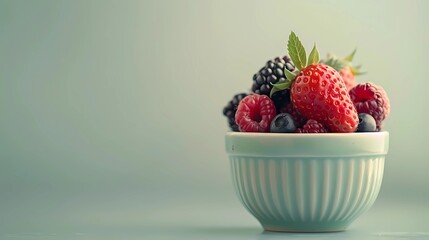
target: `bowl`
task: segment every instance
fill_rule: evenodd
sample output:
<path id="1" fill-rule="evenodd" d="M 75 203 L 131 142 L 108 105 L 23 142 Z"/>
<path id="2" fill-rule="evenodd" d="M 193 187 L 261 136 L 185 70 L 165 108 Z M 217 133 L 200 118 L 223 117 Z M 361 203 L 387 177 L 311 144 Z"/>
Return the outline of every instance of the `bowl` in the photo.
<path id="1" fill-rule="evenodd" d="M 227 132 L 225 138 L 225 147 L 230 160 L 232 179 L 236 193 L 243 206 L 257 219 L 265 230 L 270 231 L 299 232 L 323 232 L 344 231 L 353 221 L 370 208 L 376 199 L 382 183 L 385 157 L 388 151 L 389 132 L 347 133 L 299 134 L 291 133 L 255 133 Z"/>

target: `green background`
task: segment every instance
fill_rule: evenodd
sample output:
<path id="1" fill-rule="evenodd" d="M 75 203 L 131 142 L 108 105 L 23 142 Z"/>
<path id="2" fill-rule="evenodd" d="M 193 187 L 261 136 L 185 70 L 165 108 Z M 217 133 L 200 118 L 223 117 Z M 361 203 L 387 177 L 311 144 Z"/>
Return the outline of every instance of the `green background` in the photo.
<path id="1" fill-rule="evenodd" d="M 422 220 L 411 216 L 424 216 L 428 213 L 429 187 L 427 147 L 428 129 L 428 109 L 429 1 L 421 1 L 143 1 L 8 1 L 0 0 L 0 235 L 7 239 L 29 236 L 35 238 L 42 236 L 81 236 L 112 231 L 145 233 L 144 227 L 149 225 L 155 239 L 157 229 L 181 223 L 210 225 L 217 222 L 257 226 L 256 222 L 241 207 L 233 191 L 228 160 L 224 150 L 224 133 L 228 131 L 226 119 L 222 115 L 222 109 L 235 93 L 248 91 L 252 84 L 252 76 L 268 59 L 285 54 L 289 31 L 295 31 L 308 50 L 315 41 L 323 57 L 329 52 L 344 56 L 357 47 L 356 61 L 368 73 L 357 78 L 359 82 L 371 81 L 383 86 L 389 95 L 391 103 L 391 115 L 384 125 L 391 138 L 390 151 L 386 162 L 384 182 L 373 211 L 385 207 L 381 218 L 392 223 L 379 230 L 375 219 L 368 220 L 378 232 L 395 228 L 399 231 L 429 231 L 427 226 L 416 227 Z M 230 230 L 237 238 L 240 231 Z M 205 229 L 210 233 L 217 229 Z"/>

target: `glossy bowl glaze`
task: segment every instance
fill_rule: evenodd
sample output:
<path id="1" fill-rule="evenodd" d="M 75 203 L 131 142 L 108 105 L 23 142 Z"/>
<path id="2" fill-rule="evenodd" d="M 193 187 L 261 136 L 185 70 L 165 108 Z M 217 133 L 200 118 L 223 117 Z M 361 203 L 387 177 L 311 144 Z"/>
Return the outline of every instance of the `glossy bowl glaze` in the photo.
<path id="1" fill-rule="evenodd" d="M 318 134 L 244 133 L 230 132 L 226 134 L 226 151 L 229 156 L 234 186 L 237 194 L 244 207 L 259 221 L 264 229 L 270 231 L 303 232 L 322 232 L 343 231 L 357 218 L 372 206 L 380 190 L 383 174 L 385 157 L 388 151 L 389 137 L 389 132 L 336 134 L 332 133 Z"/>

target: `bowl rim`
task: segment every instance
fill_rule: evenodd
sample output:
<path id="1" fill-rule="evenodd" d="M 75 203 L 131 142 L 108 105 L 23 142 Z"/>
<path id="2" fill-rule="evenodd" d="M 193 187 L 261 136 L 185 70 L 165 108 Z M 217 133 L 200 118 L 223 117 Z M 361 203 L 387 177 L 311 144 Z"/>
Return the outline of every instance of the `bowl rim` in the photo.
<path id="1" fill-rule="evenodd" d="M 317 157 L 346 157 L 369 156 L 383 156 L 387 154 L 389 146 L 389 132 L 385 131 L 379 132 L 349 133 L 308 133 L 304 134 L 290 133 L 269 133 L 227 132 L 225 135 L 225 147 L 226 153 L 230 156 L 267 157 L 298 157 L 302 158 Z"/>
<path id="2" fill-rule="evenodd" d="M 229 131 L 225 133 L 228 136 L 248 136 L 273 137 L 277 138 L 286 137 L 287 135 L 288 138 L 293 137 L 299 138 L 318 137 L 343 137 L 364 136 L 372 136 L 389 135 L 389 131 L 371 132 L 364 132 L 342 133 L 282 133 L 260 132 L 237 132 Z"/>

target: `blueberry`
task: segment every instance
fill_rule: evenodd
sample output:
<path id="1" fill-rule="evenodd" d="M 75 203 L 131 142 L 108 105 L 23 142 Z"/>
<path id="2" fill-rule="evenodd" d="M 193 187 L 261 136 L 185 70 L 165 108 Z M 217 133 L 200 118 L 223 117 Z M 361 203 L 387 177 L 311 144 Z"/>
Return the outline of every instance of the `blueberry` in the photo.
<path id="1" fill-rule="evenodd" d="M 272 120 L 270 128 L 270 131 L 274 133 L 288 133 L 295 132 L 296 128 L 296 126 L 292 117 L 289 113 L 283 113 L 279 114 Z"/>
<path id="2" fill-rule="evenodd" d="M 372 132 L 376 131 L 376 122 L 374 118 L 369 114 L 365 113 L 360 113 L 358 116 L 359 120 L 358 129 L 357 127 L 357 132 Z"/>

